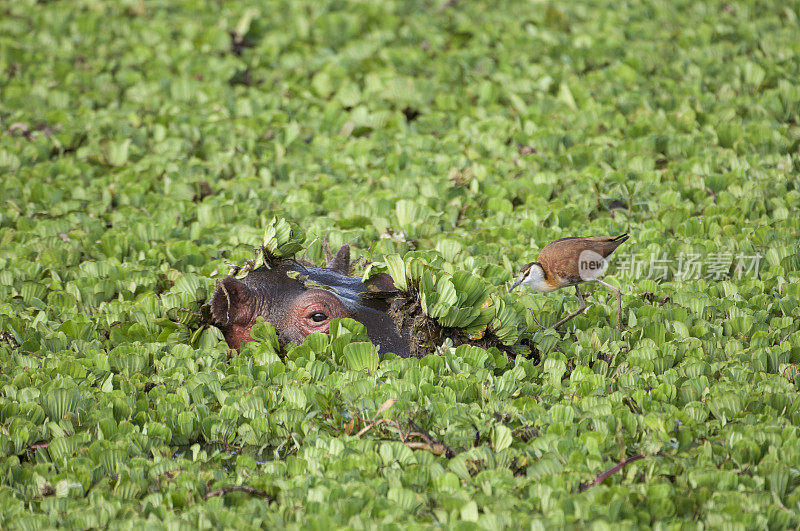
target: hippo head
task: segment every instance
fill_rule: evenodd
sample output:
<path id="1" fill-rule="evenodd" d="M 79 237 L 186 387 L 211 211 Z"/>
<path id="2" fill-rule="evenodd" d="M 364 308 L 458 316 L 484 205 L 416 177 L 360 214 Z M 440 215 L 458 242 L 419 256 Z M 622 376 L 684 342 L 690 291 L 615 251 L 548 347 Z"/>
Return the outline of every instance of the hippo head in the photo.
<path id="1" fill-rule="evenodd" d="M 259 315 L 274 326 L 282 343 L 293 342 L 299 344 L 310 333 L 328 333 L 331 318 L 351 318 L 365 324 L 370 341 L 380 346 L 382 351 L 392 352 L 403 357 L 409 356 L 409 339 L 407 331 L 400 331 L 388 313 L 389 307 L 388 298 L 398 293 L 391 277 L 384 273 L 372 277 L 365 282 L 357 277 L 350 277 L 350 248 L 345 244 L 324 268 L 306 267 L 294 261 L 285 261 L 271 267 L 264 266 L 249 273 L 242 279 L 227 277 L 218 283 L 209 302 L 212 323 L 221 330 L 230 348 L 239 350 L 242 343 L 252 340 L 250 330 Z"/>

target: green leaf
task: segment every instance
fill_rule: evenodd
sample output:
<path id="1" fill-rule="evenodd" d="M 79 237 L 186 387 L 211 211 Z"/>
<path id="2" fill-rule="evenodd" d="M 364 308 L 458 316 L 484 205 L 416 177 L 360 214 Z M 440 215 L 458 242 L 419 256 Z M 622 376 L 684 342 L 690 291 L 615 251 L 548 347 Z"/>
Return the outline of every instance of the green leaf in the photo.
<path id="1" fill-rule="evenodd" d="M 511 446 L 513 439 L 511 430 L 507 427 L 503 425 L 495 425 L 492 430 L 491 442 L 495 452 L 499 452 Z"/>
<path id="2" fill-rule="evenodd" d="M 238 21 L 235 27 L 235 34 L 240 40 L 249 32 L 253 19 L 259 14 L 258 10 L 251 8 L 252 9 L 247 9 Z"/>
<path id="3" fill-rule="evenodd" d="M 388 269 L 389 274 L 392 278 L 396 287 L 402 291 L 407 291 L 408 287 L 406 275 L 406 267 L 405 263 L 401 257 L 397 255 L 390 255 L 385 257 L 385 261 Z"/>
<path id="4" fill-rule="evenodd" d="M 46 393 L 42 396 L 41 403 L 42 407 L 49 418 L 56 421 L 62 419 L 68 413 L 76 413 L 81 402 L 81 394 L 79 390 L 74 388 L 67 389 L 65 388 L 57 388 Z"/>
<path id="5" fill-rule="evenodd" d="M 370 374 L 377 370 L 380 359 L 374 345 L 368 342 L 356 342 L 348 344 L 344 348 L 344 355 L 347 367 L 352 370 L 359 371 L 367 370 Z"/>

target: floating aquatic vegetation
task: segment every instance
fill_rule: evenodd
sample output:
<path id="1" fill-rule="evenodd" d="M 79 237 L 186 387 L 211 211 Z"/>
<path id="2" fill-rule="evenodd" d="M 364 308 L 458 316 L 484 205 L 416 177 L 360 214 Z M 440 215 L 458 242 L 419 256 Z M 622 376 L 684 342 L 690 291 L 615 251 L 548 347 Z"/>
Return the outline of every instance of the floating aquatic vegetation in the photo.
<path id="1" fill-rule="evenodd" d="M 310 2 L 158 2 L 82 0 L 43 2 L 3 2 L 0 31 L 0 525 L 4 529 L 139 527 L 287 528 L 438 527 L 500 528 L 676 527 L 785 529 L 799 527 L 800 277 L 800 158 L 800 52 L 797 2 L 519 2 Z M 200 327 L 196 312 L 231 265 L 268 263 L 272 257 L 324 263 L 326 246 L 353 245 L 354 259 L 403 274 L 402 297 L 419 319 L 422 357 L 402 359 L 374 349 L 362 324 L 342 318 L 297 346 L 282 350 L 273 326 L 257 322 L 251 342 L 233 356 L 217 329 Z M 618 250 L 606 277 L 623 289 L 626 332 L 616 330 L 616 300 L 603 290 L 586 290 L 587 311 L 560 330 L 539 330 L 526 313 L 530 307 L 546 327 L 576 307 L 572 293 L 506 295 L 504 284 L 550 240 L 567 236 L 627 233 L 637 245 Z M 508 356 L 523 345 L 532 355 Z"/>

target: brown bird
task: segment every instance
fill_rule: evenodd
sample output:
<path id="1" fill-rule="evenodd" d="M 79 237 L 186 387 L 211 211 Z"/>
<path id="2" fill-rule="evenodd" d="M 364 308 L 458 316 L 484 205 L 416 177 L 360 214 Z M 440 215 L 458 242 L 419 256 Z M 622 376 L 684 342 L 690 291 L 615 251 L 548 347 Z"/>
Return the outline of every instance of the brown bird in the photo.
<path id="1" fill-rule="evenodd" d="M 539 292 L 550 292 L 564 287 L 575 286 L 580 305 L 578 309 L 556 323 L 553 328 L 560 326 L 584 311 L 587 307 L 578 285 L 584 282 L 595 281 L 607 287 L 616 294 L 618 305 L 618 324 L 621 331 L 623 329 L 622 316 L 621 293 L 619 289 L 603 281 L 598 278 L 608 266 L 607 258 L 613 253 L 615 249 L 630 237 L 626 234 L 615 237 L 571 237 L 559 239 L 549 243 L 541 250 L 537 261 L 524 265 L 509 291 L 520 285 L 526 285 Z M 534 315 L 534 320 L 538 323 Z"/>

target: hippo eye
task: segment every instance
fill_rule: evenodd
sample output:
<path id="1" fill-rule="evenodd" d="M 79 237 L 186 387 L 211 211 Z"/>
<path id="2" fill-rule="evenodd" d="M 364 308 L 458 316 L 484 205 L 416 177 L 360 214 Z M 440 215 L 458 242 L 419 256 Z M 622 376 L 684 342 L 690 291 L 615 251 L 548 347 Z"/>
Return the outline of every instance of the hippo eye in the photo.
<path id="1" fill-rule="evenodd" d="M 310 316 L 313 321 L 318 323 L 324 321 L 328 319 L 327 315 L 321 312 L 316 312 L 318 313 L 315 313 Z"/>

